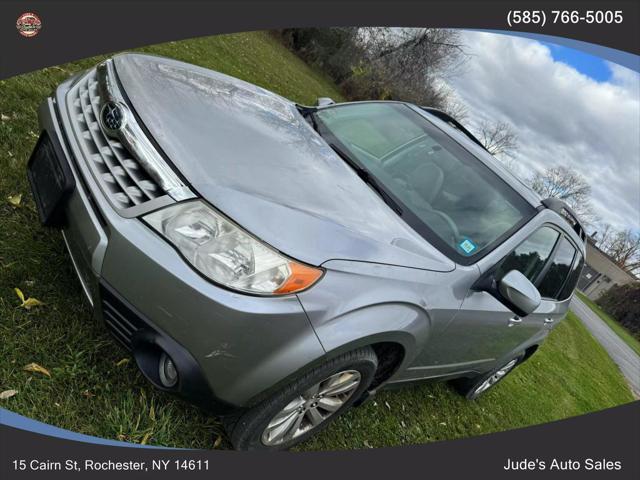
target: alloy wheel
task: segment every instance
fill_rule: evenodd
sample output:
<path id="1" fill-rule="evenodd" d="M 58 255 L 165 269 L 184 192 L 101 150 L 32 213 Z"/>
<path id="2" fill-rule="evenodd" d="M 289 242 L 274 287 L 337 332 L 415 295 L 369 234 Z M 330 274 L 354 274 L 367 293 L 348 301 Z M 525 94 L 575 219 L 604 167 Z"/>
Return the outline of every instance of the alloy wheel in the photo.
<path id="1" fill-rule="evenodd" d="M 349 399 L 357 389 L 361 381 L 361 374 L 355 370 L 346 370 L 337 373 L 314 385 L 292 400 L 279 412 L 274 416 L 265 429 L 262 435 L 262 443 L 267 446 L 282 444 L 298 437 L 314 429 L 336 413 Z"/>
<path id="2" fill-rule="evenodd" d="M 484 392 L 495 385 L 497 383 L 513 369 L 517 363 L 519 359 L 513 359 L 510 361 L 490 376 L 476 388 L 474 392 L 474 396 L 477 396 Z"/>

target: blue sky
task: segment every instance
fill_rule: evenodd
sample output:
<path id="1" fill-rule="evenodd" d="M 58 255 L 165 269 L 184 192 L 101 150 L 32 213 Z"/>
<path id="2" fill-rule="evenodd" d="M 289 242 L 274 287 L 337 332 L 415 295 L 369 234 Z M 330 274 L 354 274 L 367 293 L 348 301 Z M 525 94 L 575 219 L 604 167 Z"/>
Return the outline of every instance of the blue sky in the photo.
<path id="1" fill-rule="evenodd" d="M 598 57 L 585 53 L 581 51 L 547 42 L 541 42 L 550 49 L 552 57 L 555 61 L 564 63 L 569 65 L 581 73 L 586 75 L 599 82 L 604 82 L 610 80 L 612 75 L 611 70 L 605 61 Z"/>

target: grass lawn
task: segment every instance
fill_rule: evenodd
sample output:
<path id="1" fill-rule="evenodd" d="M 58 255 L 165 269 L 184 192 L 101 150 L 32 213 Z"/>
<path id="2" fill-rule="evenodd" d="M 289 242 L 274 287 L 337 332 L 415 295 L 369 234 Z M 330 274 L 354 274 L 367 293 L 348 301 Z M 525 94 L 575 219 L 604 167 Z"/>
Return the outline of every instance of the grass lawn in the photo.
<path id="1" fill-rule="evenodd" d="M 581 292 L 576 291 L 576 295 L 604 321 L 623 341 L 639 355 L 640 355 L 640 342 L 637 338 L 615 319 L 605 312 L 594 302 Z"/>
<path id="2" fill-rule="evenodd" d="M 73 72 L 96 63 L 97 59 L 90 59 L 0 81 L 0 392 L 14 388 L 19 393 L 0 402 L 0 406 L 47 423 L 91 435 L 168 446 L 212 448 L 222 431 L 216 419 L 206 417 L 194 407 L 150 387 L 133 364 L 102 327 L 92 321 L 59 233 L 40 227 L 25 177 L 25 164 L 38 136 L 36 108 L 60 81 Z M 427 385 L 382 393 L 373 401 L 341 418 L 325 433 L 304 445 L 301 449 L 333 449 L 404 444 L 462 437 L 546 422 L 601 409 L 632 401 L 631 395 L 619 371 L 599 345 L 576 319 L 571 316 L 552 333 L 547 344 L 506 382 L 477 403 L 466 402 L 444 385 Z M 198 63 L 256 83 L 303 103 L 311 103 L 319 96 L 341 97 L 332 85 L 264 33 L 248 33 L 177 42 L 141 49 Z M 21 307 L 13 287 L 19 287 L 26 296 L 44 301 L 45 305 L 27 310 Z M 46 368 L 51 376 L 23 370 L 32 361 Z M 22 194 L 20 206 L 13 207 L 6 197 Z M 229 446 L 223 436 L 218 448 Z"/>

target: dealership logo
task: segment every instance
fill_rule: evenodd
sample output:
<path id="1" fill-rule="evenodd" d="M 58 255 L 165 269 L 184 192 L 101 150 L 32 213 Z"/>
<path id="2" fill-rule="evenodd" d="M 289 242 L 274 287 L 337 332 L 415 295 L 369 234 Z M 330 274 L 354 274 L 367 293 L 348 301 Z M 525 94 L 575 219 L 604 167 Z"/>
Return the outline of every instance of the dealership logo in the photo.
<path id="1" fill-rule="evenodd" d="M 42 27 L 42 23 L 39 17 L 35 13 L 27 12 L 19 16 L 16 22 L 16 27 L 18 31 L 22 36 L 27 37 L 33 37 L 37 35 Z"/>
<path id="2" fill-rule="evenodd" d="M 110 100 L 109 102 L 105 103 L 101 110 L 101 122 L 103 126 L 108 132 L 112 132 L 114 133 L 120 130 L 125 126 L 126 120 L 124 108 L 119 104 Z"/>

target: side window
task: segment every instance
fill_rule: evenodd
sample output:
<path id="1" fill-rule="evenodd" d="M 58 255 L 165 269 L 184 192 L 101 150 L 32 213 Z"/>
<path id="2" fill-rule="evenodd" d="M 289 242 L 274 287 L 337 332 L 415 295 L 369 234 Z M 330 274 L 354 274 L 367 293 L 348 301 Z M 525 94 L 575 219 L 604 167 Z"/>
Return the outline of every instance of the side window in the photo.
<path id="1" fill-rule="evenodd" d="M 576 250 L 568 240 L 563 237 L 560 241 L 560 243 L 546 273 L 538 285 L 538 290 L 543 298 L 558 299 L 572 267 L 574 258 L 576 254 Z"/>
<path id="2" fill-rule="evenodd" d="M 507 273 L 512 270 L 517 270 L 527 277 L 531 282 L 535 282 L 536 278 L 541 272 L 559 237 L 559 233 L 554 229 L 547 227 L 542 227 L 536 231 L 504 258 L 497 270 L 496 278 L 500 279 Z"/>
<path id="3" fill-rule="evenodd" d="M 582 269 L 584 264 L 584 260 L 581 254 L 577 253 L 573 263 L 572 268 L 566 283 L 561 292 L 559 296 L 559 299 L 563 300 L 569 297 L 573 291 L 581 275 Z"/>

